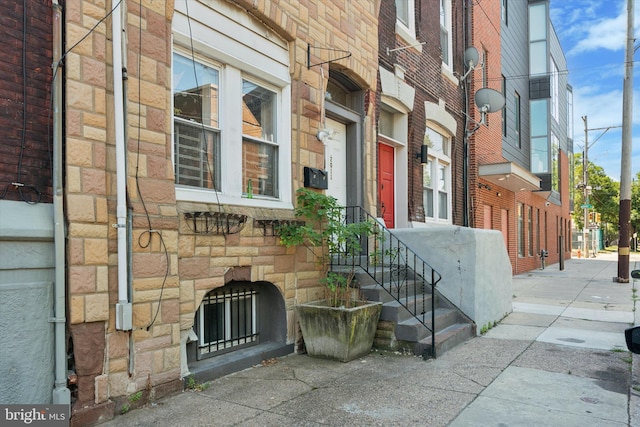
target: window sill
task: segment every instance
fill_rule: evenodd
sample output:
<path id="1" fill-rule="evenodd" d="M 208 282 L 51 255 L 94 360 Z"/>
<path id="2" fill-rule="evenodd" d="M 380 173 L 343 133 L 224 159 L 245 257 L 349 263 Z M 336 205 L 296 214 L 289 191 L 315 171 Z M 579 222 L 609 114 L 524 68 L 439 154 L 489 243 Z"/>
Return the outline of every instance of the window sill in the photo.
<path id="1" fill-rule="evenodd" d="M 421 53 L 423 49 L 421 42 L 418 41 L 415 36 L 415 32 L 413 32 L 399 23 L 396 23 L 395 30 L 396 34 L 406 43 L 417 51 Z"/>
<path id="2" fill-rule="evenodd" d="M 441 73 L 447 78 L 455 85 L 459 85 L 459 80 L 453 73 L 450 68 L 443 63 L 441 67 Z"/>
<path id="3" fill-rule="evenodd" d="M 178 201 L 230 205 L 265 208 L 288 209 L 293 209 L 293 205 L 290 201 L 254 196 L 253 198 L 228 196 L 222 193 L 215 194 L 213 191 L 182 187 L 176 186 L 176 200 Z"/>

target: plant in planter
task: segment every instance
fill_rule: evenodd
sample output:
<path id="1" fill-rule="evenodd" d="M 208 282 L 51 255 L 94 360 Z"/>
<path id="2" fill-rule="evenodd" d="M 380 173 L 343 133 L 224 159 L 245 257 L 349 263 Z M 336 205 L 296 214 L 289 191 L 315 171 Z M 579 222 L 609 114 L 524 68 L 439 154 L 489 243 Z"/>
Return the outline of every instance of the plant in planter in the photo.
<path id="1" fill-rule="evenodd" d="M 381 303 L 369 303 L 360 299 L 358 291 L 351 286 L 355 271 L 340 272 L 330 271 L 331 256 L 352 257 L 360 256 L 362 248 L 360 242 L 374 232 L 374 224 L 368 221 L 350 222 L 345 220 L 344 208 L 339 207 L 335 198 L 302 187 L 297 193 L 296 215 L 305 219 L 309 222 L 286 224 L 279 228 L 280 243 L 288 247 L 302 245 L 311 250 L 321 266 L 323 274 L 319 282 L 325 286 L 326 298 L 323 300 L 295 306 L 308 354 L 315 356 L 326 357 L 344 361 L 349 361 L 367 354 L 371 348 L 381 309 Z"/>

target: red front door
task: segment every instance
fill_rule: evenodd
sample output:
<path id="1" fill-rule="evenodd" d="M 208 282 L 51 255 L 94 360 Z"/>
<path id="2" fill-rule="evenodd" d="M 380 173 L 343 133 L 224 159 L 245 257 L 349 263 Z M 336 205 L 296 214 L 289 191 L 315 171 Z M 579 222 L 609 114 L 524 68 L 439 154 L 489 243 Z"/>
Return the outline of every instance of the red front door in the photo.
<path id="1" fill-rule="evenodd" d="M 394 228 L 395 216 L 394 206 L 395 200 L 394 166 L 395 162 L 394 155 L 394 148 L 388 145 L 379 143 L 378 158 L 378 169 L 379 173 L 378 180 L 378 193 L 380 209 L 379 214 L 383 219 L 387 228 Z"/>

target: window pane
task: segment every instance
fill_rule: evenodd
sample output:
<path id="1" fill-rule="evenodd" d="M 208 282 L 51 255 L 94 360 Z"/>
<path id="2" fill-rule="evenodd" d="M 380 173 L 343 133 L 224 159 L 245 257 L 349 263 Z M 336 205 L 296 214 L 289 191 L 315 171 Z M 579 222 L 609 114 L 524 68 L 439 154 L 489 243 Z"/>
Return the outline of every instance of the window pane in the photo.
<path id="1" fill-rule="evenodd" d="M 175 166 L 176 184 L 220 190 L 220 155 L 219 116 L 218 70 L 192 60 L 184 56 L 174 53 L 172 69 L 173 81 Z"/>
<path id="2" fill-rule="evenodd" d="M 559 162 L 559 141 L 557 137 L 552 132 L 551 141 L 551 170 L 552 190 L 560 191 L 559 179 L 560 181 Z"/>
<path id="3" fill-rule="evenodd" d="M 433 218 L 434 216 L 434 209 L 433 190 L 429 188 L 425 188 L 424 191 L 423 199 L 425 214 L 426 217 Z"/>
<path id="4" fill-rule="evenodd" d="M 277 179 L 278 163 L 278 147 L 265 141 L 276 142 L 276 93 L 243 79 L 243 114 L 242 127 L 243 131 L 242 160 L 242 184 L 245 196 L 261 195 L 273 197 L 278 197 Z"/>
<path id="5" fill-rule="evenodd" d="M 439 216 L 437 216 L 441 219 L 447 219 L 448 215 L 447 214 L 448 208 L 447 210 L 448 204 L 448 194 L 445 192 L 440 191 L 439 194 L 438 206 Z"/>
<path id="6" fill-rule="evenodd" d="M 394 138 L 393 125 L 393 114 L 386 110 L 382 109 L 380 110 L 379 125 L 379 131 L 381 135 L 384 135 L 390 138 Z"/>
<path id="7" fill-rule="evenodd" d="M 440 0 L 440 38 L 442 59 L 443 63 L 449 65 L 449 25 L 447 12 L 448 2 L 450 0 Z"/>
<path id="8" fill-rule="evenodd" d="M 546 4 L 542 3 L 541 4 L 533 5 L 529 6 L 529 41 L 546 40 L 546 30 L 547 26 L 546 13 Z"/>
<path id="9" fill-rule="evenodd" d="M 423 170 L 423 186 L 432 188 L 433 187 L 431 175 L 432 164 L 433 164 L 432 160 L 428 160 L 428 162 L 424 165 Z"/>
<path id="10" fill-rule="evenodd" d="M 176 183 L 178 184 L 219 190 L 220 176 L 220 143 L 219 132 L 200 124 L 176 118 L 174 122 L 175 166 Z"/>
<path id="11" fill-rule="evenodd" d="M 277 146 L 248 139 L 243 137 L 242 153 L 243 165 L 243 184 L 244 194 L 248 197 L 255 195 L 261 195 L 273 197 L 278 197 L 277 179 L 278 161 L 278 150 Z"/>
<path id="12" fill-rule="evenodd" d="M 199 63 L 178 54 L 173 54 L 173 64 L 174 116 L 214 127 L 219 127 L 219 117 L 218 70 Z"/>
<path id="13" fill-rule="evenodd" d="M 242 128 L 243 135 L 268 141 L 275 142 L 276 128 L 276 94 L 269 90 L 259 86 L 251 82 L 243 80 L 243 107 Z"/>
<path id="14" fill-rule="evenodd" d="M 524 217 L 523 219 L 524 214 L 523 209 L 524 211 L 524 206 L 520 203 L 518 203 L 517 208 L 518 221 L 517 226 L 518 230 L 517 231 L 517 236 L 518 256 L 524 256 Z"/>
<path id="15" fill-rule="evenodd" d="M 423 166 L 423 201 L 425 212 L 425 216 L 430 218 L 434 218 L 434 197 L 432 177 L 432 169 L 433 163 L 431 159 Z"/>
<path id="16" fill-rule="evenodd" d="M 252 323 L 252 302 L 250 298 L 244 297 L 240 297 L 238 298 L 232 298 L 230 302 L 231 318 L 231 338 L 234 339 L 242 338 L 250 336 L 254 333 Z"/>
<path id="17" fill-rule="evenodd" d="M 441 49 L 442 61 L 443 63 L 448 65 L 449 63 L 449 36 L 448 31 L 446 27 L 441 27 L 440 36 Z"/>
<path id="18" fill-rule="evenodd" d="M 212 344 L 225 339 L 224 334 L 224 320 L 225 314 L 223 301 L 218 303 L 211 303 L 203 304 L 201 309 L 204 311 L 204 321 L 200 328 L 201 332 L 200 332 L 204 337 L 203 345 Z"/>
<path id="19" fill-rule="evenodd" d="M 438 191 L 439 189 L 438 198 L 438 213 L 439 213 L 438 217 L 441 219 L 447 219 L 448 207 L 448 198 L 446 182 L 447 166 L 440 164 L 438 166 Z"/>
<path id="20" fill-rule="evenodd" d="M 530 74 L 534 75 L 547 73 L 547 50 L 546 41 L 542 41 L 538 42 L 530 43 Z"/>
<path id="21" fill-rule="evenodd" d="M 546 136 L 548 132 L 547 105 L 547 101 L 546 98 L 541 100 L 535 100 L 530 102 L 531 113 L 531 136 Z"/>
<path id="22" fill-rule="evenodd" d="M 536 173 L 545 173 L 549 172 L 548 147 L 548 141 L 546 137 L 542 137 L 538 138 L 531 138 L 531 172 Z"/>
<path id="23" fill-rule="evenodd" d="M 409 27 L 410 24 L 409 19 L 408 0 L 395 0 L 396 6 L 397 19 L 401 22 L 406 26 Z"/>
<path id="24" fill-rule="evenodd" d="M 446 156 L 450 155 L 449 154 L 449 147 L 448 138 L 447 138 L 438 132 L 430 128 L 426 128 L 425 132 L 427 140 L 427 145 L 429 145 L 431 151 L 436 152 L 440 152 Z"/>
<path id="25" fill-rule="evenodd" d="M 528 255 L 531 256 L 533 255 L 533 208 L 529 205 L 528 212 L 528 218 L 527 216 L 528 224 Z"/>
<path id="26" fill-rule="evenodd" d="M 438 175 L 439 180 L 438 185 L 438 190 L 442 191 L 446 191 L 446 167 L 443 165 L 438 165 Z"/>

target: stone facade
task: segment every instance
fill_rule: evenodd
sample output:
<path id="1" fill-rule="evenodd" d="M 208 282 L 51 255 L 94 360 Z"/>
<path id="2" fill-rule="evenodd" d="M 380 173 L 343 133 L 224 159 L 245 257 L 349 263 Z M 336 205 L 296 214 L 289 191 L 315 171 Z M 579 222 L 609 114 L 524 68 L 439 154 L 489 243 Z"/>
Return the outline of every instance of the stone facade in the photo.
<path id="1" fill-rule="evenodd" d="M 99 20 L 109 14 L 114 2 L 85 0 L 65 3 L 66 60 L 65 65 L 65 198 L 68 223 L 68 282 L 69 320 L 76 367 L 80 368 L 77 395 L 76 416 L 86 421 L 93 406 L 98 415 L 106 402 L 143 390 L 152 398 L 172 384 L 181 384 L 181 336 L 193 327 L 195 313 L 206 293 L 239 277 L 252 282 L 269 282 L 279 289 L 287 310 L 287 342 L 294 343 L 298 337 L 292 308 L 294 303 L 315 299 L 320 295 L 318 266 L 305 249 L 283 248 L 276 237 L 265 232 L 260 219 L 293 219 L 293 209 L 259 208 L 177 200 L 173 163 L 171 76 L 173 2 L 122 1 L 126 60 L 125 98 L 127 149 L 127 198 L 131 216 L 131 299 L 133 314 L 133 331 L 116 330 L 117 276 L 116 175 L 113 79 L 121 76 L 112 69 L 111 19 Z M 316 139 L 322 113 L 321 102 L 331 67 L 358 83 L 365 94 L 376 91 L 377 43 L 371 43 L 377 35 L 378 1 L 328 1 L 317 4 L 282 1 L 236 1 L 228 3 L 245 19 L 261 23 L 266 31 L 284 39 L 288 47 L 290 64 L 292 179 L 289 199 L 302 184 L 303 166 L 323 168 L 323 144 Z M 374 96 L 365 96 L 363 136 L 364 208 L 375 208 Z M 219 235 L 195 234 L 184 213 L 220 211 L 233 215 L 245 215 L 248 220 L 240 233 Z M 310 58 L 313 63 L 330 61 L 321 66 L 308 66 L 307 57 L 308 45 L 348 51 L 351 55 L 346 59 L 334 62 L 329 49 L 313 51 Z M 104 348 L 105 355 L 96 367 L 89 348 Z M 91 330 L 91 340 L 85 339 L 87 330 Z"/>

